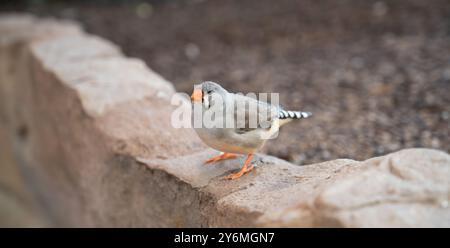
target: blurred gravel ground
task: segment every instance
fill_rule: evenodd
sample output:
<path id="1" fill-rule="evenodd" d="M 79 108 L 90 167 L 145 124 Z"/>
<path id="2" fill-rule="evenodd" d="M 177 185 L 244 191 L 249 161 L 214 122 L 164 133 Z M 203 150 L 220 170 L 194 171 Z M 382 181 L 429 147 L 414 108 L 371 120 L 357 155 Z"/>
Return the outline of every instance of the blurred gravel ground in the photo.
<path id="1" fill-rule="evenodd" d="M 190 92 L 193 84 L 205 80 L 217 81 L 232 92 L 280 92 L 282 104 L 287 108 L 314 112 L 314 118 L 293 123 L 283 128 L 279 138 L 265 145 L 265 152 L 299 164 L 305 164 L 340 158 L 365 159 L 409 147 L 427 147 L 450 151 L 450 0 L 369 1 L 350 0 L 330 1 L 290 1 L 254 0 L 198 1 L 161 1 L 106 4 L 73 2 L 62 5 L 54 1 L 38 1 L 34 4 L 3 5 L 0 9 L 4 11 L 11 10 L 29 11 L 42 16 L 54 16 L 78 20 L 89 32 L 100 35 L 119 44 L 127 55 L 144 59 L 150 67 L 174 83 L 178 90 Z"/>

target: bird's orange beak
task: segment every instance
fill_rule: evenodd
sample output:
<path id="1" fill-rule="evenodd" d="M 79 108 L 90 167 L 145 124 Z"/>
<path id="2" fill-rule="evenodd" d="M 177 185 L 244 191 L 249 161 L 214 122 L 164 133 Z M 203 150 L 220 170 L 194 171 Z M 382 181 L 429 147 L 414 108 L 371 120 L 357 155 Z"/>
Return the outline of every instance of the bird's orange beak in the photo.
<path id="1" fill-rule="evenodd" d="M 202 90 L 198 88 L 195 88 L 191 96 L 191 100 L 194 101 L 201 101 L 202 97 Z"/>

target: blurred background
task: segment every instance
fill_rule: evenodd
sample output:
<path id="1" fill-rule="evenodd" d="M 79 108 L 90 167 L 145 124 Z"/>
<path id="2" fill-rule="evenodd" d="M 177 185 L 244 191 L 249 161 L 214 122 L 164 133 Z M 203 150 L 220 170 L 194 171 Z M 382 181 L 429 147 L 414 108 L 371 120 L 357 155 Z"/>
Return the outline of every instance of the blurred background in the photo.
<path id="1" fill-rule="evenodd" d="M 350 0 L 330 1 L 304 0 L 300 1 L 286 0 L 183 0 L 127 1 L 122 0 L 72 1 L 30 0 L 2 2 L 0 12 L 29 12 L 40 16 L 70 19 L 82 24 L 87 31 L 113 41 L 121 47 L 126 55 L 143 59 L 151 68 L 173 83 L 178 91 L 191 92 L 193 84 L 206 80 L 216 81 L 232 92 L 279 92 L 282 104 L 288 109 L 310 111 L 315 114 L 314 118 L 294 123 L 285 127 L 278 139 L 269 143 L 263 151 L 300 165 L 341 158 L 362 160 L 409 147 L 426 147 L 450 151 L 450 0 L 418 0 L 368 1 Z"/>

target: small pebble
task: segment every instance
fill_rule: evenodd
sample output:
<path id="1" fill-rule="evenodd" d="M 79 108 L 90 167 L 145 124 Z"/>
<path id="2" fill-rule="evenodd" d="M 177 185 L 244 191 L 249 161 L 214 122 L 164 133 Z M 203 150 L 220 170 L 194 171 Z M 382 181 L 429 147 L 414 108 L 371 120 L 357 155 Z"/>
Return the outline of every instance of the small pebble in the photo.
<path id="1" fill-rule="evenodd" d="M 144 2 L 137 5 L 135 11 L 137 16 L 142 19 L 146 19 L 150 17 L 152 15 L 153 11 L 153 7 L 151 4 Z"/>
<path id="2" fill-rule="evenodd" d="M 186 57 L 192 60 L 196 59 L 200 54 L 200 49 L 197 45 L 193 43 L 190 43 L 186 45 L 185 49 L 185 53 Z"/>

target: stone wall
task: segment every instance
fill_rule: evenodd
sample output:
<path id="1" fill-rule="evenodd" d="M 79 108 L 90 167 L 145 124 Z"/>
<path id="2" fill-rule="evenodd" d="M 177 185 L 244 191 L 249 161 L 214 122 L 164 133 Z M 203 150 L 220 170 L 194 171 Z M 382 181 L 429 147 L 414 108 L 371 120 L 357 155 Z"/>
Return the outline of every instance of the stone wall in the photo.
<path id="1" fill-rule="evenodd" d="M 203 160 L 216 153 L 203 145 L 191 129 L 173 129 L 170 124 L 171 113 L 175 107 L 170 104 L 171 95 L 176 92 L 172 85 L 150 69 L 140 60 L 125 57 L 117 46 L 101 38 L 84 33 L 76 24 L 60 20 L 42 19 L 26 15 L 2 15 L 0 22 L 0 226 L 193 227 L 241 226 L 362 227 L 427 227 L 450 226 L 449 200 L 450 196 L 450 156 L 445 152 L 428 149 L 409 149 L 361 162 L 347 159 L 342 159 L 304 166 L 297 166 L 274 157 L 258 154 L 255 160 L 256 170 L 238 180 L 228 181 L 221 180 L 221 176 L 241 166 L 243 160 L 230 160 L 213 165 L 203 166 Z"/>

